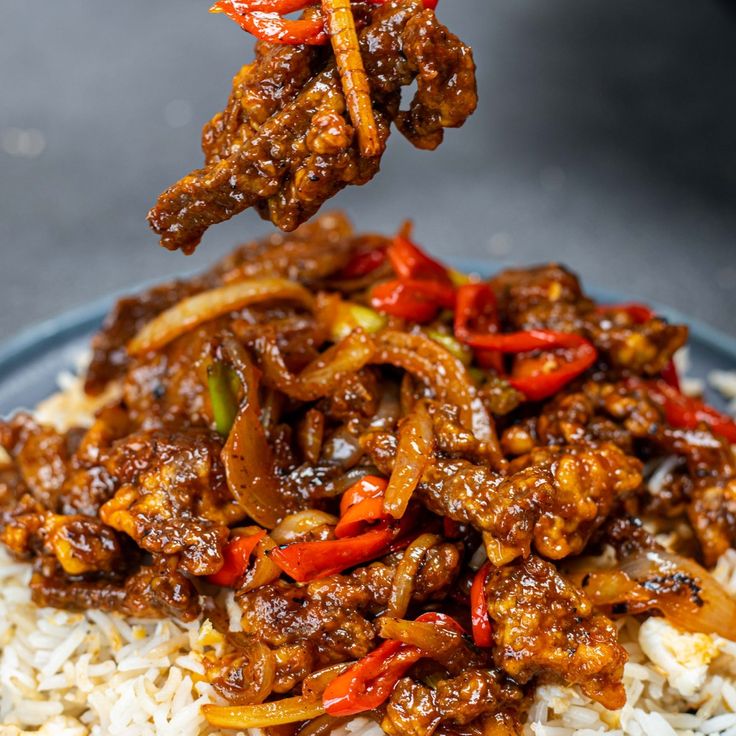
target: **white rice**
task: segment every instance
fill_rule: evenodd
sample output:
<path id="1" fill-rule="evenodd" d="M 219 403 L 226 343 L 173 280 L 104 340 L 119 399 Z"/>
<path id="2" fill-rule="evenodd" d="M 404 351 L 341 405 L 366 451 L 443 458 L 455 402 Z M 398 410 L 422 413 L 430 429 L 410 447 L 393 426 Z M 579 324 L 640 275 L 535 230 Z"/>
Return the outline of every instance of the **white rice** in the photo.
<path id="1" fill-rule="evenodd" d="M 0 548 L 0 736 L 201 736 L 221 733 L 208 727 L 200 713 L 201 704 L 220 701 L 203 678 L 202 656 L 209 646 L 217 650 L 222 641 L 207 621 L 184 624 L 173 621 L 132 620 L 92 609 L 82 614 L 35 607 L 29 597 L 30 566 L 15 561 Z M 628 701 L 620 711 L 610 712 L 572 688 L 546 684 L 538 689 L 523 736 L 694 736 L 701 735 L 736 736 L 736 643 L 716 636 L 682 633 L 662 619 L 651 618 L 641 624 L 631 616 L 618 621 L 620 640 L 630 656 L 623 675 Z M 78 378 L 69 374 L 62 378 L 62 392 L 39 406 L 40 417 L 62 429 L 72 424 L 87 425 L 101 401 L 85 398 Z M 713 575 L 736 597 L 736 551 L 730 549 L 718 562 Z M 380 727 L 368 719 L 357 718 L 336 732 L 336 736 L 384 736 Z M 231 593 L 225 600 L 232 630 L 239 629 L 240 613 Z M 709 378 L 736 398 L 736 374 L 726 380 L 721 376 Z M 660 483 L 675 465 L 673 460 L 653 470 L 649 483 Z"/>

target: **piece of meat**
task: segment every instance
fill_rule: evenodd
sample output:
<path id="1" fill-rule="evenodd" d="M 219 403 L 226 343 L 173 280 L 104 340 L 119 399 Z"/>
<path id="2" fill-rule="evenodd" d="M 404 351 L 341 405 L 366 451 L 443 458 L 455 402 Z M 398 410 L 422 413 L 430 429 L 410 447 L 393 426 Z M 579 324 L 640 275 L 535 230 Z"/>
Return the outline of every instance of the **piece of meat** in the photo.
<path id="1" fill-rule="evenodd" d="M 533 556 L 525 561 L 492 569 L 487 579 L 486 592 L 489 615 L 492 621 L 495 646 L 494 655 L 498 666 L 522 684 L 536 677 L 578 686 L 585 694 L 611 710 L 624 706 L 626 696 L 622 682 L 624 664 L 627 660 L 626 650 L 618 644 L 617 630 L 609 619 L 593 611 L 592 605 L 583 592 L 562 577 L 552 564 Z"/>
<path id="2" fill-rule="evenodd" d="M 156 618 L 173 617 L 185 621 L 193 621 L 199 615 L 199 604 L 197 592 L 190 580 L 174 569 L 167 562 L 157 562 L 152 565 L 142 567 L 123 582 L 106 580 L 88 580 L 68 577 L 60 573 L 48 574 L 34 572 L 31 582 L 32 600 L 38 605 L 74 610 L 98 609 L 106 611 L 114 611 L 138 618 Z"/>
<path id="3" fill-rule="evenodd" d="M 637 489 L 641 482 L 641 464 L 636 458 L 625 455 L 616 445 L 606 444 L 599 446 L 580 445 L 561 448 L 541 448 L 513 462 L 510 475 L 504 477 L 466 461 L 439 461 L 426 471 L 419 488 L 422 498 L 433 512 L 473 526 L 483 533 L 489 558 L 499 565 L 510 562 L 520 555 L 527 557 L 533 546 L 541 554 L 554 560 L 581 552 L 590 537 L 611 511 L 618 497 Z"/>
<path id="4" fill-rule="evenodd" d="M 396 684 L 386 707 L 386 712 L 380 726 L 388 736 L 431 736 L 441 721 L 441 716 L 436 704 L 435 694 L 432 689 L 406 676 Z"/>
<path id="5" fill-rule="evenodd" d="M 241 96 L 239 108 L 231 102 L 225 115 L 218 119 L 204 137 L 208 150 L 216 150 L 207 167 L 193 172 L 163 193 L 149 215 L 149 223 L 167 248 L 193 252 L 207 228 L 252 207 L 283 230 L 292 230 L 317 212 L 324 202 L 348 184 L 366 184 L 378 171 L 381 156 L 363 158 L 350 121 L 338 70 L 332 58 L 320 72 L 298 84 L 286 85 L 283 97 L 257 97 L 258 109 L 270 115 L 265 119 L 242 112 L 250 100 Z M 423 9 L 421 0 L 393 0 L 374 9 L 368 25 L 360 33 L 361 56 L 371 84 L 377 150 L 383 149 L 399 107 L 401 87 L 410 84 L 417 75 L 423 78 L 415 105 L 402 125 L 413 140 L 438 142 L 437 132 L 442 124 L 460 126 L 475 107 L 475 79 L 470 49 L 464 46 Z M 259 57 L 252 69 L 236 78 L 237 87 L 252 85 L 255 74 L 267 86 L 271 84 L 273 59 L 292 61 L 292 55 L 274 53 Z M 449 86 L 442 90 L 429 80 L 436 75 L 439 65 Z M 242 134 L 224 131 L 240 116 L 246 129 Z M 275 80 L 284 79 L 283 68 L 276 68 Z M 304 74 L 305 63 L 296 74 Z"/>
<path id="6" fill-rule="evenodd" d="M 508 721 L 510 727 L 520 729 L 526 698 L 522 688 L 498 670 L 471 668 L 454 677 L 440 680 L 433 689 L 407 676 L 398 682 L 391 694 L 381 726 L 389 736 L 431 736 L 442 723 L 452 726 L 466 726 L 485 716 L 498 716 L 503 721 Z"/>
<path id="7" fill-rule="evenodd" d="M 720 485 L 699 485 L 693 492 L 692 499 L 687 509 L 688 517 L 700 544 L 705 564 L 709 567 L 715 565 L 721 555 L 736 545 L 736 479 Z"/>
<path id="8" fill-rule="evenodd" d="M 401 133 L 418 148 L 432 150 L 440 145 L 444 136 L 444 129 L 460 127 L 475 110 L 477 105 L 475 66 L 471 50 L 438 21 L 434 11 L 426 10 L 410 20 L 403 36 L 403 52 L 409 62 L 411 70 L 417 74 L 417 91 L 408 111 L 398 113 L 396 124 Z"/>
<path id="9" fill-rule="evenodd" d="M 0 445 L 8 452 L 25 487 L 41 506 L 52 511 L 57 511 L 61 504 L 60 495 L 68 476 L 70 459 L 74 451 L 74 444 L 78 439 L 76 434 L 63 434 L 50 427 L 39 424 L 29 413 L 18 413 L 8 422 L 0 422 Z"/>
<path id="10" fill-rule="evenodd" d="M 153 431 L 134 434 L 116 443 L 107 462 L 108 468 L 120 484 L 115 494 L 100 510 L 100 518 L 111 527 L 128 535 L 146 552 L 177 556 L 180 569 L 195 575 L 204 575 L 216 573 L 223 565 L 223 548 L 228 536 L 227 524 L 243 519 L 244 514 L 234 501 L 228 487 L 220 458 L 221 440 L 215 433 L 190 429 L 177 432 Z"/>

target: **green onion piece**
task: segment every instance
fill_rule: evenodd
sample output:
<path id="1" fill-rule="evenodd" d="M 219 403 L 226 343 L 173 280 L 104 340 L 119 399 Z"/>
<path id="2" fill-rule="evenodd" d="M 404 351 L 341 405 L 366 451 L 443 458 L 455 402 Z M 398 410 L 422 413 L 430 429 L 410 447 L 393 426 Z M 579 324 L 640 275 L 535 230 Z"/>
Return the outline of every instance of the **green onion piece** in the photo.
<path id="1" fill-rule="evenodd" d="M 208 388 L 217 432 L 226 438 L 229 434 L 238 411 L 238 402 L 236 396 L 239 380 L 236 373 L 228 366 L 220 361 L 216 361 L 209 365 L 207 371 Z"/>
<path id="2" fill-rule="evenodd" d="M 385 316 L 368 307 L 351 302 L 343 302 L 339 307 L 335 320 L 332 325 L 332 338 L 334 342 L 338 342 L 345 338 L 355 329 L 359 327 L 368 334 L 376 333 L 386 326 L 387 320 Z"/>
<path id="3" fill-rule="evenodd" d="M 452 336 L 430 328 L 426 333 L 430 338 L 442 346 L 451 354 L 466 366 L 470 365 L 472 361 L 472 351 L 466 346 L 461 343 Z"/>

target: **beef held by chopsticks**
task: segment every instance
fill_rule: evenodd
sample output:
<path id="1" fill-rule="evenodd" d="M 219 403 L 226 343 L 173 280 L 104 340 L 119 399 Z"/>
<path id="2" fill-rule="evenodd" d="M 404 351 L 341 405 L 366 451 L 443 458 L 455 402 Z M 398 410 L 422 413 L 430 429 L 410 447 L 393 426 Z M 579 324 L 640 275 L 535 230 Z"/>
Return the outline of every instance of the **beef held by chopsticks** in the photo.
<path id="1" fill-rule="evenodd" d="M 192 253 L 209 227 L 252 207 L 284 231 L 291 231 L 317 212 L 323 203 L 349 184 L 365 184 L 377 173 L 392 121 L 417 148 L 434 149 L 441 143 L 444 128 L 461 126 L 477 105 L 475 69 L 471 50 L 445 28 L 422 0 L 395 0 L 379 5 L 358 2 L 351 6 L 325 0 L 324 24 L 332 41 L 332 53 L 319 45 L 322 35 L 306 35 L 305 26 L 280 25 L 276 43 L 250 21 L 267 13 L 245 13 L 241 7 L 265 3 L 225 1 L 215 6 L 260 36 L 255 61 L 238 72 L 227 107 L 204 128 L 205 168 L 194 171 L 165 191 L 149 214 L 149 222 L 165 247 Z M 307 8 L 301 21 L 282 20 L 281 24 L 302 23 L 313 30 L 321 22 L 318 8 Z M 407 111 L 400 111 L 401 89 L 417 79 L 417 92 Z M 346 20 L 353 20 L 357 31 L 345 26 Z"/>

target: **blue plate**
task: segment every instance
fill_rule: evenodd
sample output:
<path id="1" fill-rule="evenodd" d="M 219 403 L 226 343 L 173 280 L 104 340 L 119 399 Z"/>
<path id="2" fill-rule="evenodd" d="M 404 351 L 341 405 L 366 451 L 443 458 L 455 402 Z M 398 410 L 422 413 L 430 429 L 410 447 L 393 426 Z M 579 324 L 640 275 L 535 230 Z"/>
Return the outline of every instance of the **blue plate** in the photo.
<path id="1" fill-rule="evenodd" d="M 61 371 L 73 369 L 77 357 L 88 347 L 90 339 L 119 295 L 116 294 L 37 325 L 0 345 L 0 417 L 20 408 L 31 408 L 56 390 L 56 378 Z M 659 305 L 641 297 L 592 289 L 591 296 L 602 303 L 645 302 L 672 321 L 687 324 L 690 329 L 691 376 L 704 377 L 713 369 L 736 370 L 736 340 L 702 323 L 663 305 Z M 498 269 L 491 264 L 475 261 L 458 261 L 453 265 L 465 271 L 488 275 Z M 725 407 L 722 397 L 709 390 L 707 397 L 710 403 L 721 408 Z M 127 292 L 132 293 L 144 287 L 136 287 Z"/>

